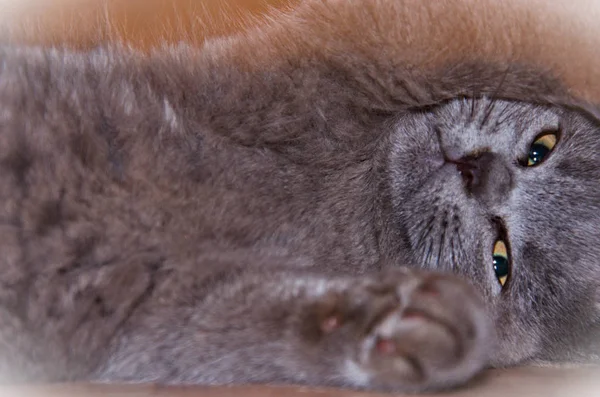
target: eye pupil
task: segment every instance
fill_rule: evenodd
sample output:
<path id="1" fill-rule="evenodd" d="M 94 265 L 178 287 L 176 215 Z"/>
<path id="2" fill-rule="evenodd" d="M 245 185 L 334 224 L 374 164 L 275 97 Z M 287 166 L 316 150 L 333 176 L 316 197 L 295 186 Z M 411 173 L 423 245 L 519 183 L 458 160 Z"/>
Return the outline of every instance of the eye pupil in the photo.
<path id="1" fill-rule="evenodd" d="M 528 165 L 535 165 L 539 163 L 549 154 L 551 150 L 547 147 L 542 144 L 537 143 L 532 145 L 529 154 Z"/>
<path id="2" fill-rule="evenodd" d="M 509 272 L 509 266 L 508 259 L 505 257 L 497 255 L 493 255 L 493 265 L 495 273 L 498 278 L 501 278 L 507 276 Z"/>
<path id="3" fill-rule="evenodd" d="M 508 249 L 506 243 L 501 238 L 495 242 L 492 255 L 493 261 L 493 268 L 497 279 L 503 288 L 508 280 L 508 279 L 511 268 Z"/>
<path id="4" fill-rule="evenodd" d="M 557 133 L 551 133 L 546 133 L 538 136 L 532 144 L 529 150 L 527 162 L 527 166 L 535 166 L 539 164 L 544 161 L 547 156 L 553 151 L 556 145 L 558 138 Z"/>

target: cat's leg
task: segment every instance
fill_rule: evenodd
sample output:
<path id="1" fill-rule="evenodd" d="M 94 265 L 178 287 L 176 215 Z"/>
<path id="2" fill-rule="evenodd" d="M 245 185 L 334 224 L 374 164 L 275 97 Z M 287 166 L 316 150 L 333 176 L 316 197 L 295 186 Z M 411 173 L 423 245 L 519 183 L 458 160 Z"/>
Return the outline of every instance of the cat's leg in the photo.
<path id="1" fill-rule="evenodd" d="M 485 366 L 493 341 L 492 331 L 481 300 L 472 288 L 454 276 L 403 269 L 390 270 L 367 276 L 326 276 L 306 270 L 242 271 L 237 274 L 230 273 L 212 279 L 213 287 L 198 305 L 188 301 L 175 307 L 154 308 L 131 324 L 130 331 L 121 338 L 111 359 L 97 376 L 102 381 L 147 381 L 214 384 L 252 382 L 291 382 L 315 385 L 329 385 L 388 390 L 417 391 L 442 388 L 463 383 Z"/>

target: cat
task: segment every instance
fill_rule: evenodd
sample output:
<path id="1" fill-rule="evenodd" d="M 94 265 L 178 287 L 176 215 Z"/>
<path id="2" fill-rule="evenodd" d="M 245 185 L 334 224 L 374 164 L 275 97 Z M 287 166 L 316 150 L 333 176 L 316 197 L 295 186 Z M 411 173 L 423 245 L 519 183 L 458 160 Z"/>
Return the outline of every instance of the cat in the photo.
<path id="1" fill-rule="evenodd" d="M 143 54 L 127 48 L 100 48 L 84 53 L 63 49 L 4 46 L 0 54 L 0 193 L 2 201 L 0 251 L 0 372 L 3 382 L 34 381 L 155 382 L 171 384 L 290 383 L 394 391 L 426 391 L 462 385 L 483 369 L 532 362 L 593 362 L 598 359 L 600 222 L 600 127 L 592 106 L 573 98 L 560 80 L 539 66 L 463 56 L 434 67 L 418 68 L 394 54 L 395 44 L 377 48 L 367 44 L 384 36 L 373 28 L 362 44 L 332 33 L 334 17 L 381 28 L 410 3 L 383 1 L 345 2 L 309 1 L 277 22 L 234 38 L 214 39 L 201 48 L 181 45 Z"/>

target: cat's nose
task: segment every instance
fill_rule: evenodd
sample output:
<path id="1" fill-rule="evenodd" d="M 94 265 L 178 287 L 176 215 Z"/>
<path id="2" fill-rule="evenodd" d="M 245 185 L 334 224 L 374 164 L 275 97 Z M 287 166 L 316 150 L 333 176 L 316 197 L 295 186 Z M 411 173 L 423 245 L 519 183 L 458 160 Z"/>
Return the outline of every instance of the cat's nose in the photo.
<path id="1" fill-rule="evenodd" d="M 512 183 L 511 173 L 504 161 L 495 154 L 491 152 L 484 152 L 474 155 L 469 155 L 456 160 L 446 160 L 455 165 L 462 178 L 467 191 L 483 199 L 491 199 L 495 200 L 500 199 L 509 191 Z"/>
<path id="2" fill-rule="evenodd" d="M 454 163 L 462 178 L 466 188 L 470 191 L 479 187 L 482 182 L 483 173 L 491 161 L 491 153 L 487 152 L 479 155 L 471 155 L 455 160 L 451 160 L 450 162 Z"/>

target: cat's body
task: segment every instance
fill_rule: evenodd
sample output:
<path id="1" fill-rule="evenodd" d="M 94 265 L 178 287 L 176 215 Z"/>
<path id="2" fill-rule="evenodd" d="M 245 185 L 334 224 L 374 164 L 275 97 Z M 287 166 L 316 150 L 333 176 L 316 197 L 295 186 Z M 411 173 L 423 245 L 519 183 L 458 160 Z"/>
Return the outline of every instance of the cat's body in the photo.
<path id="1" fill-rule="evenodd" d="M 549 103 L 566 97 L 560 85 L 535 68 L 465 59 L 427 71 L 340 45 L 334 53 L 334 34 L 320 46 L 316 36 L 294 41 L 287 57 L 278 57 L 277 24 L 266 39 L 258 32 L 245 38 L 258 54 L 251 56 L 243 39 L 210 43 L 203 50 L 181 47 L 146 56 L 127 50 L 100 50 L 84 54 L 38 49 L 3 49 L 0 77 L 0 220 L 0 369 L 3 379 L 146 381 L 185 383 L 290 382 L 404 390 L 418 390 L 459 384 L 487 365 L 508 365 L 527 360 L 595 359 L 598 289 L 600 282 L 597 214 L 600 198 L 598 125 L 582 113 L 564 108 L 480 98 L 487 96 Z M 540 132 L 561 130 L 556 151 L 545 164 L 529 169 L 519 163 Z M 513 270 L 502 289 L 492 267 L 492 250 L 499 235 L 509 244 Z M 458 273 L 475 287 L 443 274 L 403 270 L 405 266 Z M 464 158 L 475 161 L 476 172 L 464 169 Z M 454 99 L 474 94 L 481 99 Z"/>

